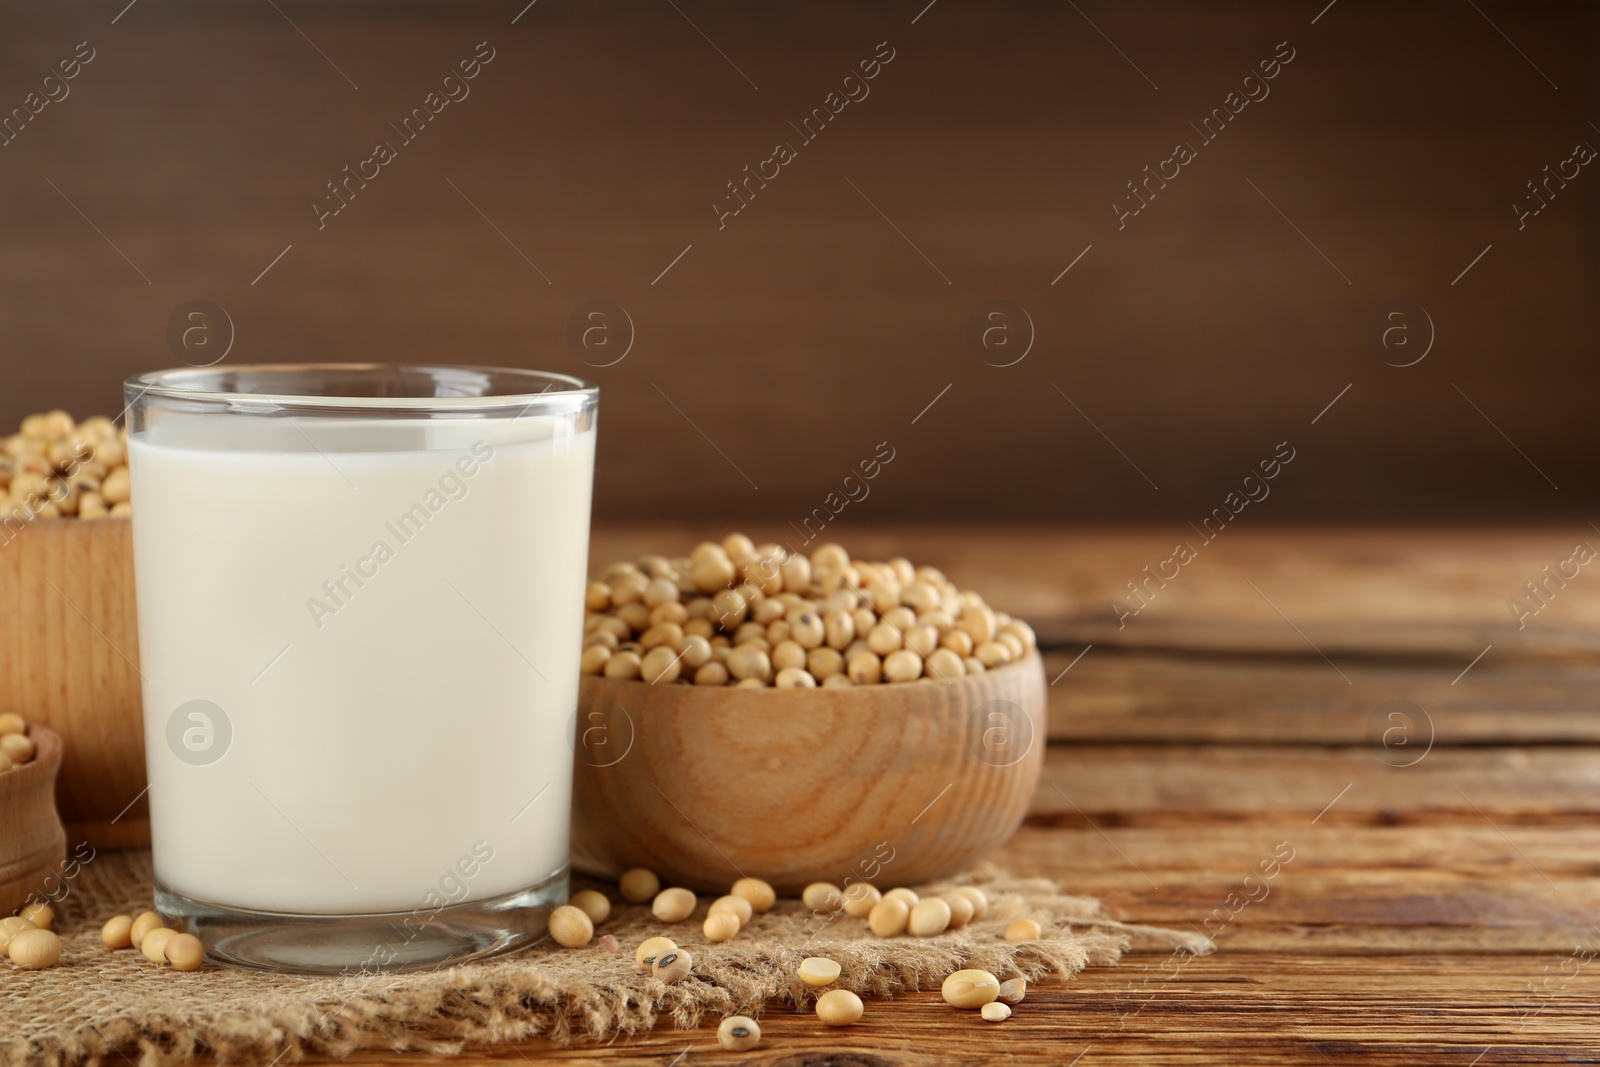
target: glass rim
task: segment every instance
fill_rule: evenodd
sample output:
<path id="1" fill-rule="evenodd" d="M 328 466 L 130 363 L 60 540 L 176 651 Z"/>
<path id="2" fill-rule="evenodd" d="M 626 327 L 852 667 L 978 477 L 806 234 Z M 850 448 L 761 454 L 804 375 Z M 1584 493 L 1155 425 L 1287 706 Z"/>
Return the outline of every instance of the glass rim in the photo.
<path id="1" fill-rule="evenodd" d="M 148 397 L 185 402 L 236 405 L 268 405 L 279 408 L 346 409 L 378 409 L 397 412 L 468 411 L 559 403 L 563 400 L 596 401 L 599 386 L 572 376 L 554 372 L 472 364 L 383 363 L 375 362 L 330 362 L 326 363 L 264 363 L 238 364 L 224 368 L 216 366 L 171 368 L 132 375 L 124 380 L 124 392 L 130 406 Z M 194 383 L 223 374 L 250 374 L 266 377 L 292 375 L 367 375 L 376 378 L 386 374 L 450 375 L 462 373 L 524 380 L 531 386 L 525 391 L 455 396 L 355 396 L 334 392 L 273 392 L 200 387 Z M 541 391 L 535 384 L 546 383 Z"/>

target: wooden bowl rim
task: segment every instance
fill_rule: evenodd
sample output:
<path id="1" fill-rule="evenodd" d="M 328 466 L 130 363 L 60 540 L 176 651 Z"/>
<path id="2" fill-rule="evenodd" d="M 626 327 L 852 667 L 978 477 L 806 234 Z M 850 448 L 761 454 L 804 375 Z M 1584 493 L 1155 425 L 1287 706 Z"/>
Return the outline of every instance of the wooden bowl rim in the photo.
<path id="1" fill-rule="evenodd" d="M 999 682 L 1017 676 L 1026 668 L 1038 667 L 1038 676 L 1042 678 L 1042 657 L 1036 648 L 1017 661 L 979 674 L 967 674 L 954 681 L 942 683 L 925 677 L 909 683 L 882 683 L 869 686 L 840 687 L 826 690 L 829 700 L 854 701 L 862 704 L 889 703 L 897 696 L 916 692 L 924 683 L 960 686 L 963 692 L 979 693 Z M 650 691 L 673 695 L 677 699 L 693 703 L 702 701 L 726 704 L 734 694 L 741 694 L 733 700 L 747 699 L 758 700 L 771 698 L 766 694 L 784 694 L 786 699 L 809 699 L 823 693 L 824 687 L 783 689 L 773 686 L 740 689 L 735 685 L 704 686 L 671 684 L 660 686 L 637 679 L 613 679 L 598 675 L 582 675 L 580 683 L 602 684 L 623 694 Z M 1025 684 L 1028 679 L 1018 678 Z"/>

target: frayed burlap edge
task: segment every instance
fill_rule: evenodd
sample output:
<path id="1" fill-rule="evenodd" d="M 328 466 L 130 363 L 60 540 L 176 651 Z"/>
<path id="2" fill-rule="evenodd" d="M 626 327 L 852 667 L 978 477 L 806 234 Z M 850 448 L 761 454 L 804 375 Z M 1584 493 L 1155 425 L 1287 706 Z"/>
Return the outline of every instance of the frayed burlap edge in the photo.
<path id="1" fill-rule="evenodd" d="M 19 1067 L 95 1067 L 138 1050 L 138 1067 L 170 1067 L 207 1054 L 231 1065 L 290 1064 L 312 1054 L 343 1056 L 366 1049 L 452 1054 L 467 1046 L 544 1037 L 561 1044 L 580 1039 L 601 1041 L 650 1030 L 664 1019 L 685 1030 L 730 1013 L 759 1014 L 774 1007 L 808 1010 L 819 993 L 793 977 L 804 956 L 825 955 L 843 966 L 837 985 L 873 999 L 937 987 L 951 971 L 968 966 L 1035 981 L 1067 980 L 1090 964 L 1111 964 L 1136 940 L 1201 954 L 1212 946 L 1198 935 L 1119 923 L 1106 917 L 1093 898 L 1067 895 L 1047 879 L 1017 879 L 988 866 L 958 880 L 922 887 L 933 893 L 963 883 L 983 886 L 993 901 L 986 919 L 934 938 L 875 938 L 862 920 L 841 916 L 819 925 L 798 901 L 782 901 L 727 943 L 710 945 L 699 931 L 707 900 L 689 922 L 663 925 L 641 907 L 620 904 L 597 933 L 615 935 L 623 951 L 609 954 L 597 942 L 576 951 L 543 946 L 512 957 L 416 975 L 322 978 L 266 975 L 212 968 L 185 974 L 158 967 L 131 951 L 111 952 L 99 944 L 98 928 L 107 916 L 148 907 L 149 853 L 108 853 L 86 866 L 58 908 L 65 949 L 60 966 L 39 972 L 13 971 L 0 984 L 0 1058 Z M 692 977 L 669 987 L 635 969 L 633 946 L 655 933 L 666 933 L 695 955 Z M 1044 938 L 1019 944 L 1002 940 L 1005 925 L 1022 916 L 1040 922 Z"/>

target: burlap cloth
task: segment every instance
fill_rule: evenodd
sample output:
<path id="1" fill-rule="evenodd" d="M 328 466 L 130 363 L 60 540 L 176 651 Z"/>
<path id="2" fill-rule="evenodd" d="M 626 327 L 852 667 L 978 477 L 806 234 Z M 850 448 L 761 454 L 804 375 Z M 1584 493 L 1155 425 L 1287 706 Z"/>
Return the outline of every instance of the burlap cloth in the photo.
<path id="1" fill-rule="evenodd" d="M 613 885 L 593 883 L 612 897 L 615 910 L 588 947 L 571 951 L 545 944 L 516 956 L 413 975 L 321 978 L 267 975 L 209 967 L 185 974 L 152 964 L 135 950 L 109 951 L 100 943 L 99 928 L 113 913 L 135 914 L 150 907 L 151 861 L 146 851 L 105 852 L 83 867 L 56 908 L 65 950 L 57 967 L 31 972 L 5 966 L 0 982 L 0 1058 L 18 1066 L 120 1063 L 136 1049 L 139 1067 L 176 1064 L 207 1053 L 229 1064 L 293 1063 L 308 1053 L 344 1055 L 360 1049 L 420 1050 L 447 1055 L 463 1047 L 544 1035 L 560 1043 L 577 1038 L 603 1039 L 651 1029 L 662 1016 L 683 1029 L 735 1013 L 757 1015 L 770 1006 L 809 1010 L 818 993 L 793 976 L 805 955 L 827 955 L 844 967 L 837 984 L 867 997 L 888 997 L 905 990 L 937 988 L 951 970 L 978 966 L 1000 976 L 1066 980 L 1091 963 L 1112 963 L 1136 938 L 1200 953 L 1210 945 L 1197 935 L 1126 925 L 1107 919 L 1095 899 L 1064 894 L 1050 881 L 1009 877 L 992 868 L 980 868 L 958 882 L 983 886 L 993 903 L 985 920 L 934 938 L 875 938 L 862 920 L 840 916 L 816 934 L 800 901 L 782 901 L 723 945 L 708 944 L 699 929 L 709 901 L 704 898 L 691 921 L 663 925 L 646 907 L 622 905 Z M 636 969 L 632 950 L 644 937 L 665 932 L 694 954 L 693 976 L 670 987 Z M 1000 937 L 1006 923 L 1017 917 L 1035 918 L 1046 933 L 1041 941 L 1011 944 Z M 599 934 L 614 934 L 623 950 L 613 955 L 599 946 Z"/>

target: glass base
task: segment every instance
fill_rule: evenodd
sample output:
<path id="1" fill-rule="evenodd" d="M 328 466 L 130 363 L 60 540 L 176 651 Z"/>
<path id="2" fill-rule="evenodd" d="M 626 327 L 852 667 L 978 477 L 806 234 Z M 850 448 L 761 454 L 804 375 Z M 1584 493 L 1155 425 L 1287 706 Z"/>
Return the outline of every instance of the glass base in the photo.
<path id="1" fill-rule="evenodd" d="M 186 897 L 155 881 L 155 906 L 173 928 L 193 933 L 204 943 L 207 961 L 225 966 L 282 973 L 318 974 L 407 973 L 504 954 L 531 946 L 545 937 L 549 913 L 568 898 L 569 872 L 566 867 L 539 884 L 495 898 L 466 902 L 430 911 L 351 915 L 298 915 L 241 909 Z"/>

